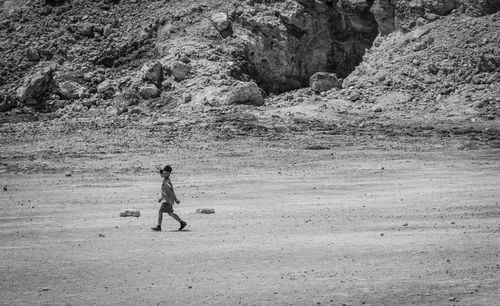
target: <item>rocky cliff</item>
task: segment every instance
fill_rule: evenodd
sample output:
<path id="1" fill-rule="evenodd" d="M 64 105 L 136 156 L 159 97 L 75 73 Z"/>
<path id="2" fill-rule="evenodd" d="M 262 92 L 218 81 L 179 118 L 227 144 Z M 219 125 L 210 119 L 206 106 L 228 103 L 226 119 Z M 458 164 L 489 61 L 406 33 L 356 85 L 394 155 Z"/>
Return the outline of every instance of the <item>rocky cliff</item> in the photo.
<path id="1" fill-rule="evenodd" d="M 333 75 L 322 77 L 321 91 L 324 97 L 373 104 L 387 93 L 396 92 L 402 103 L 425 104 L 432 110 L 438 100 L 453 105 L 455 97 L 475 97 L 472 102 L 480 105 L 487 118 L 496 118 L 498 108 L 496 99 L 499 79 L 499 19 L 500 0 L 370 0 L 204 1 L 88 1 L 81 0 L 65 1 L 33 0 L 19 8 L 3 12 L 0 31 L 5 43 L 0 48 L 0 111 L 35 109 L 58 117 L 70 114 L 77 116 L 90 110 L 106 115 L 127 116 L 130 110 L 140 108 L 142 113 L 159 114 L 171 110 L 198 112 L 233 104 L 268 105 L 272 103 L 268 96 L 311 86 L 315 72 L 325 72 Z M 343 89 L 323 82 L 330 79 L 344 84 Z"/>

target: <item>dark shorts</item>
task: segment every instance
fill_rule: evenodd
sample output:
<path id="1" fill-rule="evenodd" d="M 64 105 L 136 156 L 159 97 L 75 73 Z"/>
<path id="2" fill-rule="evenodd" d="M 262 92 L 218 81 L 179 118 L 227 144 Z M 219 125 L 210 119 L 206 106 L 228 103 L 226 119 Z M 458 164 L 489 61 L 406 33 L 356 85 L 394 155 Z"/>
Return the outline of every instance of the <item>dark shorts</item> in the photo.
<path id="1" fill-rule="evenodd" d="M 162 203 L 160 208 L 160 212 L 167 213 L 172 213 L 174 212 L 173 207 L 173 205 L 166 202 Z"/>

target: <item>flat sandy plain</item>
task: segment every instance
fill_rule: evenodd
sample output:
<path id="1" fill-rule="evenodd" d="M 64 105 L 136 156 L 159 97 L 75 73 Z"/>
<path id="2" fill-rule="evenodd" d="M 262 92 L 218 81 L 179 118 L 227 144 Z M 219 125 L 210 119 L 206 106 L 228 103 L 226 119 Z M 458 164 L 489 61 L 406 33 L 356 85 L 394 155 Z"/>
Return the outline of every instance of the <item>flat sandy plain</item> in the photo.
<path id="1" fill-rule="evenodd" d="M 169 149 L 163 153 L 84 154 L 47 159 L 4 159 L 1 170 L 0 211 L 0 305 L 38 304 L 57 305 L 319 305 L 498 305 L 500 298 L 500 149 L 450 150 L 445 149 L 409 150 L 362 149 L 350 146 L 311 150 L 246 141 Z M 178 232 L 177 222 L 165 215 L 162 233 L 149 230 L 156 222 L 160 179 L 153 166 L 159 163 L 170 163 L 174 168 L 172 179 L 181 203 L 174 210 L 189 223 L 186 231 Z M 121 218 L 118 213 L 125 208 L 141 209 L 141 218 Z M 197 208 L 215 208 L 215 214 L 198 214 Z"/>

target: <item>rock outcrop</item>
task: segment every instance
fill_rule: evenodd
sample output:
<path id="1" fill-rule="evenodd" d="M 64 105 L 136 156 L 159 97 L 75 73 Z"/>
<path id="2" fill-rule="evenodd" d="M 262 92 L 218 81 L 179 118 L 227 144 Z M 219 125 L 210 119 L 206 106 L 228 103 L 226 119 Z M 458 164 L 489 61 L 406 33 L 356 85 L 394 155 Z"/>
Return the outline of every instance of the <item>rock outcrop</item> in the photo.
<path id="1" fill-rule="evenodd" d="M 370 10 L 375 17 L 379 26 L 380 33 L 386 35 L 396 30 L 405 31 L 409 31 L 415 27 L 419 20 L 428 21 L 436 20 L 436 16 L 443 16 L 451 13 L 452 11 L 457 10 L 472 16 L 481 16 L 494 13 L 500 10 L 500 1 L 494 0 L 401 0 L 397 1 L 385 0 L 375 0 Z"/>
<path id="2" fill-rule="evenodd" d="M 361 1 L 352 2 L 348 1 L 339 1 L 334 5 L 325 1 L 302 1 L 279 2 L 270 7 L 256 6 L 251 10 L 244 10 L 239 16 L 239 20 L 243 28 L 241 32 L 235 31 L 244 41 L 246 48 L 246 56 L 254 68 L 252 76 L 266 90 L 272 92 L 280 92 L 292 89 L 308 86 L 310 76 L 319 71 L 325 71 L 332 72 L 342 77 L 347 76 L 361 60 L 365 50 L 370 47 L 378 32 L 376 21 L 370 11 L 369 2 Z"/>

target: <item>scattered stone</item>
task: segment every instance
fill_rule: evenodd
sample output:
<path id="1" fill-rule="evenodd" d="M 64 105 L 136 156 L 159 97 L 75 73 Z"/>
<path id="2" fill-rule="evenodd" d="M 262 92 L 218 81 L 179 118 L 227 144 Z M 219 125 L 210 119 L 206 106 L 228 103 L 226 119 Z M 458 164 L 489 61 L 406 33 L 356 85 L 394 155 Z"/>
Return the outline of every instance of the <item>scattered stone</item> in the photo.
<path id="1" fill-rule="evenodd" d="M 198 208 L 200 209 L 196 209 L 196 213 L 207 214 L 213 214 L 215 213 L 215 209 L 211 208 Z"/>
<path id="2" fill-rule="evenodd" d="M 101 237 L 105 237 L 105 235 L 100 233 L 98 236 Z"/>
<path id="3" fill-rule="evenodd" d="M 120 217 L 140 217 L 140 211 L 137 209 L 126 209 L 120 212 Z"/>
<path id="4" fill-rule="evenodd" d="M 154 84 L 160 84 L 163 79 L 163 71 L 162 64 L 158 61 L 152 61 L 144 64 L 141 69 L 141 78 L 145 81 L 150 82 Z"/>
<path id="5" fill-rule="evenodd" d="M 105 80 L 98 84 L 97 88 L 97 92 L 99 93 L 103 93 L 109 90 L 112 90 L 112 84 L 110 80 L 108 79 Z"/>
<path id="6" fill-rule="evenodd" d="M 67 177 L 71 177 L 72 175 L 72 173 L 70 172 L 66 172 L 65 175 Z"/>
<path id="7" fill-rule="evenodd" d="M 166 80 L 161 83 L 161 87 L 165 90 L 170 90 L 172 87 L 172 83 L 170 82 L 172 81 Z"/>
<path id="8" fill-rule="evenodd" d="M 31 47 L 29 47 L 26 51 L 26 55 L 29 61 L 31 61 L 35 62 L 40 60 L 40 56 L 37 50 Z"/>
<path id="9" fill-rule="evenodd" d="M 8 186 L 6 185 L 3 186 L 3 191 L 8 191 Z"/>
<path id="10" fill-rule="evenodd" d="M 246 104 L 259 106 L 263 104 L 263 99 L 261 89 L 253 82 L 240 82 L 235 86 L 233 87 L 227 98 L 225 102 L 229 105 L 234 104 Z"/>
<path id="11" fill-rule="evenodd" d="M 0 112 L 5 112 L 10 110 L 16 106 L 16 101 L 15 97 L 14 97 L 9 94 L 0 92 Z"/>
<path id="12" fill-rule="evenodd" d="M 384 233 L 381 233 L 380 236 L 384 236 Z"/>
<path id="13" fill-rule="evenodd" d="M 308 146 L 304 148 L 307 150 L 328 150 L 329 148 L 329 147 L 318 145 L 311 145 L 313 146 Z"/>
<path id="14" fill-rule="evenodd" d="M 405 223 L 401 226 L 406 227 L 408 226 L 408 223 Z"/>
<path id="15" fill-rule="evenodd" d="M 407 34 L 409 39 L 412 41 L 414 41 L 429 33 L 431 29 L 432 28 L 426 27 L 420 27 Z"/>
<path id="16" fill-rule="evenodd" d="M 103 30 L 103 35 L 104 37 L 108 37 L 112 32 L 112 25 L 109 24 L 105 26 Z"/>
<path id="17" fill-rule="evenodd" d="M 189 103 L 192 99 L 192 95 L 190 93 L 186 93 L 182 95 L 182 101 L 185 103 Z"/>
<path id="18" fill-rule="evenodd" d="M 90 81 L 95 77 L 96 73 L 92 71 L 90 72 L 88 72 L 84 73 L 83 78 L 86 81 Z"/>
<path id="19" fill-rule="evenodd" d="M 132 114 L 142 114 L 145 112 L 142 109 L 138 108 L 134 108 L 130 110 L 129 113 Z"/>
<path id="20" fill-rule="evenodd" d="M 361 99 L 361 95 L 357 92 L 354 92 L 350 94 L 348 98 L 350 101 L 354 102 Z"/>
<path id="21" fill-rule="evenodd" d="M 140 101 L 140 97 L 138 93 L 135 90 L 131 89 L 125 89 L 119 96 L 122 101 L 124 105 L 129 106 L 135 105 L 139 103 Z"/>
<path id="22" fill-rule="evenodd" d="M 90 38 L 94 36 L 94 29 L 95 25 L 91 23 L 85 22 L 78 24 L 76 30 L 78 33 L 82 35 Z"/>
<path id="23" fill-rule="evenodd" d="M 438 70 L 435 65 L 431 63 L 432 64 L 429 64 L 427 68 L 428 72 L 434 75 L 438 73 Z"/>
<path id="24" fill-rule="evenodd" d="M 174 77 L 176 81 L 181 81 L 185 79 L 189 73 L 190 69 L 189 65 L 181 61 L 175 61 L 172 65 L 170 69 L 172 74 Z"/>
<path id="25" fill-rule="evenodd" d="M 213 24 L 218 31 L 221 32 L 227 30 L 230 26 L 231 24 L 226 13 L 220 12 L 219 12 L 212 15 L 211 15 L 210 19 Z"/>
<path id="26" fill-rule="evenodd" d="M 418 27 L 421 26 L 425 25 L 427 22 L 427 20 L 421 17 L 420 17 L 416 20 L 416 24 Z"/>
<path id="27" fill-rule="evenodd" d="M 425 17 L 427 20 L 432 22 L 433 21 L 437 20 L 440 17 L 436 14 L 432 13 L 427 13 L 426 12 Z"/>
<path id="28" fill-rule="evenodd" d="M 336 75 L 332 73 L 322 72 L 317 72 L 311 76 L 309 80 L 309 84 L 312 90 L 316 92 L 323 92 L 329 90 L 333 88 L 342 88 L 342 84 L 338 79 Z"/>
<path id="29" fill-rule="evenodd" d="M 383 110 L 381 106 L 377 105 L 373 107 L 372 110 L 374 112 L 382 112 Z"/>
<path id="30" fill-rule="evenodd" d="M 150 99 L 158 96 L 160 92 L 157 87 L 153 84 L 149 84 L 142 86 L 139 90 L 139 95 L 145 99 Z"/>
<path id="31" fill-rule="evenodd" d="M 78 83 L 73 81 L 65 81 L 58 84 L 58 86 L 59 92 L 61 96 L 62 97 L 66 99 L 82 98 L 85 96 L 86 88 Z"/>
<path id="32" fill-rule="evenodd" d="M 189 57 L 185 54 L 184 54 L 180 56 L 179 59 L 181 61 L 187 64 L 189 64 L 191 61 Z"/>
<path id="33" fill-rule="evenodd" d="M 457 301 L 456 297 L 449 297 L 448 300 L 451 301 Z"/>
<path id="34" fill-rule="evenodd" d="M 374 76 L 374 79 L 379 82 L 384 82 L 382 81 L 386 80 L 387 75 L 386 74 L 384 71 L 379 71 L 381 72 L 377 72 Z"/>
<path id="35" fill-rule="evenodd" d="M 53 81 L 53 71 L 52 67 L 46 67 L 25 78 L 23 85 L 17 89 L 17 95 L 21 102 L 24 102 L 30 99 L 37 99 L 43 94 L 48 91 Z"/>
<path id="36" fill-rule="evenodd" d="M 122 106 L 122 107 L 117 108 L 116 113 L 117 116 L 119 116 L 124 113 L 128 112 L 128 108 L 126 106 Z"/>

